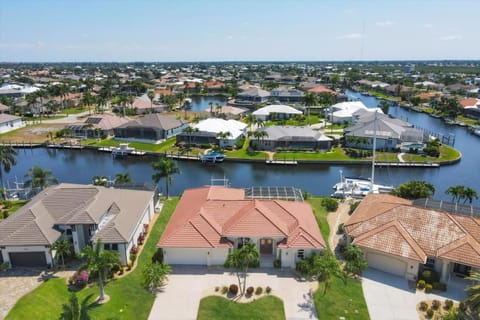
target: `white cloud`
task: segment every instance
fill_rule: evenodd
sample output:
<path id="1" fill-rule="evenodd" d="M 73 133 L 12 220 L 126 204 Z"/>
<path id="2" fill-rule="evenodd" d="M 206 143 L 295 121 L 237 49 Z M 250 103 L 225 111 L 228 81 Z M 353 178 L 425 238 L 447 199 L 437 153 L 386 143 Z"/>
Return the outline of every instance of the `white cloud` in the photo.
<path id="1" fill-rule="evenodd" d="M 388 21 L 384 21 L 376 22 L 376 25 L 380 27 L 389 27 L 395 24 L 395 22 L 387 20 Z"/>
<path id="2" fill-rule="evenodd" d="M 342 39 L 340 40 L 347 39 L 360 39 L 364 37 L 364 35 L 360 33 L 350 33 L 352 34 L 340 35 L 342 36 L 337 36 L 337 39 Z"/>
<path id="3" fill-rule="evenodd" d="M 441 40 L 448 41 L 456 41 L 461 40 L 464 38 L 460 35 L 450 35 L 442 37 L 441 36 Z"/>

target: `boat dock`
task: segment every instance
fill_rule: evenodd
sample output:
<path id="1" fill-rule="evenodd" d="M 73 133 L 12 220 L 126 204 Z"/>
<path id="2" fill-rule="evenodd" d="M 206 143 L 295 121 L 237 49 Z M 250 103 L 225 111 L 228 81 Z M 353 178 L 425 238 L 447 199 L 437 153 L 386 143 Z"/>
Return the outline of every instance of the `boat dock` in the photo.
<path id="1" fill-rule="evenodd" d="M 295 160 L 266 160 L 265 164 L 280 165 L 296 165 L 299 163 Z"/>
<path id="2" fill-rule="evenodd" d="M 375 162 L 375 166 L 378 167 L 409 167 L 428 168 L 436 168 L 440 167 L 440 163 L 426 162 Z"/>

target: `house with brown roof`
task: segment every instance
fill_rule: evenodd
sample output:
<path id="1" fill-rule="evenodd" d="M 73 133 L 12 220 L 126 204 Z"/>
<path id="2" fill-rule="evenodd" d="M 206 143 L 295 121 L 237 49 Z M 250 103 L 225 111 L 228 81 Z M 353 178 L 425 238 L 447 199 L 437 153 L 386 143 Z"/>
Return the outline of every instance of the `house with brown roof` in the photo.
<path id="1" fill-rule="evenodd" d="M 114 129 L 124 124 L 128 123 L 131 119 L 124 117 L 119 117 L 115 115 L 111 114 L 97 114 L 88 117 L 84 120 L 73 123 L 67 127 L 73 130 L 73 135 L 83 137 L 92 137 L 97 138 L 103 136 L 108 136 L 114 134 Z"/>
<path id="2" fill-rule="evenodd" d="M 469 206 L 462 206 L 458 204 L 432 200 L 433 199 L 408 200 L 385 194 L 369 194 L 360 204 L 345 225 L 345 232 L 347 236 L 347 241 L 361 248 L 365 255 L 369 266 L 386 272 L 402 276 L 411 280 L 416 280 L 418 272 L 426 268 L 435 269 L 441 276 L 441 282 L 448 282 L 452 275 L 466 276 L 474 269 L 480 268 L 480 209 Z"/>
<path id="3" fill-rule="evenodd" d="M 295 263 L 313 252 L 317 252 L 325 248 L 325 244 L 322 238 L 311 207 L 306 203 L 296 201 L 252 199 L 247 198 L 244 189 L 240 189 L 215 186 L 208 186 L 185 190 L 157 246 L 163 249 L 164 257 L 167 264 L 204 265 L 223 265 L 229 253 L 233 250 L 242 246 L 247 242 L 253 242 L 259 250 L 261 257 L 261 261 L 271 261 L 275 259 L 280 259 L 283 267 L 295 267 Z"/>
<path id="4" fill-rule="evenodd" d="M 54 266 L 55 251 L 50 252 L 50 248 L 56 240 L 69 240 L 72 244 L 76 255 L 88 244 L 101 240 L 105 249 L 118 251 L 122 265 L 129 262 L 129 254 L 132 247 L 138 244 L 139 237 L 144 231 L 145 224 L 149 223 L 154 214 L 156 198 L 155 191 L 108 188 L 100 186 L 73 184 L 60 184 L 48 188 L 39 193 L 24 206 L 6 219 L 0 222 L 0 263 L 7 262 L 12 266 L 37 267 Z"/>

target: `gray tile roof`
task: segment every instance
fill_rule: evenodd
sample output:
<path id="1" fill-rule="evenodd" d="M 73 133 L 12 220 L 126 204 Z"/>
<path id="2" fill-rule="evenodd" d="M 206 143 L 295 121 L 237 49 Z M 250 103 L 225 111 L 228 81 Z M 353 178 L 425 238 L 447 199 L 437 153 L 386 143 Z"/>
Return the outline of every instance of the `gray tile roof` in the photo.
<path id="1" fill-rule="evenodd" d="M 55 229 L 54 225 L 73 224 L 94 224 L 101 225 L 106 216 L 109 220 L 96 234 L 96 239 L 101 238 L 103 242 L 116 243 L 129 241 L 143 213 L 154 196 L 154 192 L 139 190 L 106 188 L 99 186 L 71 184 L 60 184 L 46 189 L 37 195 L 27 204 L 10 217 L 0 222 L 0 246 L 13 245 L 50 245 L 60 236 L 60 232 Z"/>
<path id="2" fill-rule="evenodd" d="M 148 114 L 141 118 L 129 122 L 120 126 L 119 128 L 137 127 L 141 127 L 160 128 L 164 130 L 168 130 L 180 127 L 187 123 L 187 122 L 181 119 L 177 119 L 175 116 L 171 115 L 152 114 Z"/>

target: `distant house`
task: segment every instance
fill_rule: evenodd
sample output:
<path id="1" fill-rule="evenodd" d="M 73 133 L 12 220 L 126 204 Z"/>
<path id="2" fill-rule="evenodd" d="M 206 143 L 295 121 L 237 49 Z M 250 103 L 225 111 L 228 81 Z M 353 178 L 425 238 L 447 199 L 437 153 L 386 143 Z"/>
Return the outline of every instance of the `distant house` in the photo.
<path id="1" fill-rule="evenodd" d="M 68 128 L 72 129 L 74 136 L 96 138 L 103 136 L 109 136 L 114 134 L 114 129 L 124 124 L 128 123 L 131 119 L 108 114 L 99 114 L 91 116 L 82 121 L 76 122 L 68 126 Z"/>
<path id="2" fill-rule="evenodd" d="M 25 125 L 21 117 L 10 115 L 11 114 L 0 113 L 0 133 L 4 133 L 17 129 L 24 127 Z"/>
<path id="3" fill-rule="evenodd" d="M 219 81 L 207 81 L 205 82 L 204 83 L 204 88 L 209 92 L 220 92 L 225 91 L 225 86 L 223 82 Z"/>
<path id="4" fill-rule="evenodd" d="M 368 111 L 372 112 L 376 110 L 380 113 L 384 113 L 378 108 L 368 108 L 360 101 L 350 101 L 346 102 L 343 102 L 330 106 L 328 113 L 326 114 L 326 118 L 328 118 L 330 122 L 338 124 L 351 123 L 355 121 L 355 116 L 362 113 L 362 111 Z"/>
<path id="5" fill-rule="evenodd" d="M 334 95 L 336 95 L 336 93 L 335 91 L 328 88 L 322 85 L 317 85 L 313 87 L 309 89 L 308 88 L 308 92 L 312 93 L 317 94 L 317 95 L 326 93 Z"/>
<path id="6" fill-rule="evenodd" d="M 292 107 L 285 105 L 268 105 L 257 110 L 252 113 L 255 118 L 263 121 L 277 119 L 288 119 L 304 113 Z"/>
<path id="7" fill-rule="evenodd" d="M 166 110 L 167 106 L 163 104 L 156 104 L 155 101 L 152 105 L 152 102 L 149 97 L 146 94 L 139 97 L 136 97 L 133 103 L 132 108 L 135 110 L 136 114 L 158 113 Z"/>
<path id="8" fill-rule="evenodd" d="M 467 116 L 476 119 L 480 118 L 480 99 L 474 98 L 466 98 L 468 99 L 463 99 L 459 101 L 460 106 L 463 108 L 462 112 Z"/>
<path id="9" fill-rule="evenodd" d="M 129 262 L 129 256 L 131 248 L 138 244 L 139 235 L 143 233 L 153 217 L 157 199 L 155 190 L 148 191 L 120 189 L 89 185 L 69 184 L 60 184 L 43 190 L 15 213 L 0 223 L 0 261 L 7 262 L 12 266 L 33 267 L 54 266 L 55 251 L 50 252 L 51 247 L 55 241 L 64 239 L 71 242 L 75 253 L 78 254 L 89 243 L 101 240 L 105 249 L 119 252 L 121 263 L 125 265 Z"/>
<path id="10" fill-rule="evenodd" d="M 0 113 L 9 113 L 10 109 L 11 108 L 1 103 L 0 104 Z"/>
<path id="11" fill-rule="evenodd" d="M 234 146 L 237 141 L 245 135 L 246 124 L 242 122 L 234 120 L 227 120 L 216 118 L 208 118 L 210 119 L 203 120 L 193 126 L 195 132 L 183 132 L 177 135 L 177 143 L 181 142 L 198 145 L 205 144 L 218 144 L 223 147 L 226 146 Z M 225 137 L 220 137 L 218 136 L 223 133 L 228 135 Z"/>
<path id="12" fill-rule="evenodd" d="M 380 113 L 365 112 L 357 121 L 355 125 L 344 129 L 345 147 L 368 149 L 372 149 L 374 136 L 376 136 L 376 149 L 381 150 L 392 150 L 403 145 L 416 145 L 416 149 L 422 149 L 424 143 L 428 141 L 428 134 L 422 130 L 413 128 L 413 125 L 400 119 L 396 119 Z"/>
<path id="13" fill-rule="evenodd" d="M 154 113 L 156 114 L 148 114 L 138 119 L 130 121 L 114 129 L 115 139 L 133 141 L 143 141 L 154 142 L 156 143 L 174 136 L 180 133 L 188 126 L 188 122 L 176 118 L 176 116 L 170 115 L 164 115 Z"/>
<path id="14" fill-rule="evenodd" d="M 369 194 L 360 204 L 345 224 L 345 231 L 348 241 L 361 248 L 365 255 L 369 267 L 404 277 L 410 280 L 417 280 L 418 272 L 427 268 L 434 269 L 439 273 L 441 282 L 448 283 L 451 277 L 457 275 L 463 278 L 475 270 L 480 270 L 480 244 L 478 235 L 480 234 L 480 217 L 478 213 L 480 209 L 469 206 L 463 206 L 430 199 L 408 200 L 385 194 Z"/>
<path id="15" fill-rule="evenodd" d="M 235 119 L 237 120 L 244 116 L 248 111 L 247 109 L 243 108 L 236 107 L 230 106 L 226 105 L 228 106 L 222 106 L 220 109 L 215 111 L 222 117 L 224 117 L 227 119 Z"/>
<path id="16" fill-rule="evenodd" d="M 285 89 L 275 88 L 277 89 L 273 89 L 270 93 L 270 98 L 272 98 L 281 103 L 301 103 L 303 102 L 304 92 L 297 89 Z"/>
<path id="17" fill-rule="evenodd" d="M 263 90 L 259 88 L 253 88 L 240 93 L 237 96 L 235 102 L 239 104 L 248 104 L 259 103 L 263 103 L 267 102 L 271 94 L 267 91 Z"/>
<path id="18" fill-rule="evenodd" d="M 286 149 L 301 149 L 324 150 L 330 150 L 333 140 L 323 134 L 308 127 L 292 126 L 271 126 L 264 128 L 258 130 L 263 131 L 268 135 L 260 139 L 255 140 L 252 137 L 252 143 L 262 150 L 271 150 L 273 151 L 279 148 Z"/>
<path id="19" fill-rule="evenodd" d="M 311 208 L 307 203 L 282 200 L 269 200 L 247 199 L 245 190 L 215 186 L 210 186 L 185 190 L 157 246 L 163 250 L 165 262 L 172 265 L 223 265 L 229 253 L 249 242 L 254 243 L 259 251 L 261 264 L 267 261 L 270 267 L 273 259 L 280 259 L 282 267 L 295 268 L 296 262 L 326 248 Z"/>

